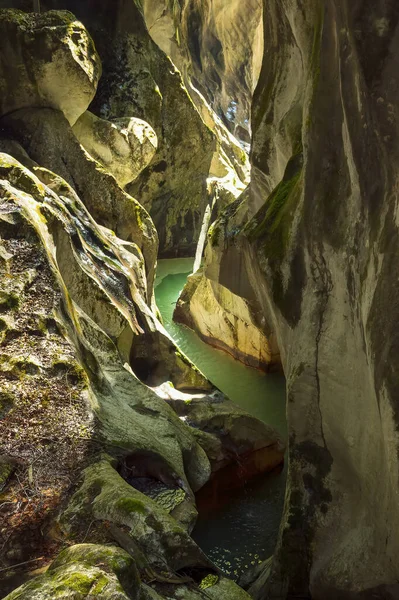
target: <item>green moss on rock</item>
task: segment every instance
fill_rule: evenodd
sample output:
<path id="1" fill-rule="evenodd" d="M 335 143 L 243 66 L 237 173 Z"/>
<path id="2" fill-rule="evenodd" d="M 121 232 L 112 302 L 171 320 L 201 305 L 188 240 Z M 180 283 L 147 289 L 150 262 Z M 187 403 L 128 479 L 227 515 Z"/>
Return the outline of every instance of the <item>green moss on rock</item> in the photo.
<path id="1" fill-rule="evenodd" d="M 14 470 L 14 465 L 6 460 L 0 460 L 0 492 L 3 490 Z"/>
<path id="2" fill-rule="evenodd" d="M 204 590 L 217 584 L 219 578 L 217 575 L 213 574 L 208 574 L 207 576 L 203 578 L 199 585 L 200 589 Z"/>
<path id="3" fill-rule="evenodd" d="M 114 546 L 108 546 L 93 544 L 81 544 L 64 549 L 45 573 L 23 585 L 8 596 L 6 600 L 26 600 L 39 599 L 54 600 L 58 598 L 74 598 L 81 600 L 95 598 L 103 600 L 132 600 L 138 597 L 141 581 L 133 559 L 123 550 Z"/>
<path id="4" fill-rule="evenodd" d="M 16 310 L 19 306 L 19 299 L 17 295 L 13 293 L 8 293 L 0 290 L 0 313 L 5 312 L 9 310 Z"/>
<path id="5" fill-rule="evenodd" d="M 138 513 L 143 515 L 147 514 L 147 512 L 144 503 L 137 499 L 133 498 L 122 498 L 116 502 L 115 507 L 118 511 L 120 511 L 125 514 Z"/>
<path id="6" fill-rule="evenodd" d="M 221 231 L 221 227 L 217 225 L 219 224 L 214 223 L 216 224 L 211 225 L 208 235 L 210 242 L 212 247 L 217 247 L 219 244 L 219 238 Z"/>
<path id="7" fill-rule="evenodd" d="M 265 204 L 250 223 L 245 227 L 245 231 L 250 241 L 260 243 L 266 257 L 271 259 L 280 260 L 284 255 L 285 250 L 288 244 L 293 214 L 296 207 L 301 189 L 302 161 L 302 153 L 291 158 L 287 166 L 283 180 L 276 187 Z"/>
<path id="8" fill-rule="evenodd" d="M 61 598 L 64 594 L 64 589 L 77 592 L 83 595 L 87 595 L 91 589 L 93 582 L 91 577 L 83 573 L 75 572 L 63 578 L 59 591 L 59 595 Z"/>

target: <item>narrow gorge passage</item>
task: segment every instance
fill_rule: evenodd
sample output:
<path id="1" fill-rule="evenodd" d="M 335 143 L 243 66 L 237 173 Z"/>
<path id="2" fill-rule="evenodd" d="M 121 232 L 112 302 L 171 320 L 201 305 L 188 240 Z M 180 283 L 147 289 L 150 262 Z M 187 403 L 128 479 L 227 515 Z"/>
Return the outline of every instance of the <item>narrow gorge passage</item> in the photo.
<path id="1" fill-rule="evenodd" d="M 220 498 L 220 506 L 199 506 L 199 517 L 192 537 L 217 566 L 229 576 L 235 579 L 247 570 L 271 556 L 275 548 L 283 507 L 287 465 L 282 472 L 263 475 L 238 490 L 228 493 L 228 498 Z M 157 304 L 168 332 L 183 351 L 213 384 L 249 413 L 275 428 L 286 440 L 285 391 L 285 381 L 283 375 L 275 373 L 265 374 L 239 363 L 227 354 L 206 344 L 190 329 L 173 321 L 173 313 L 177 299 L 192 269 L 193 258 L 159 260 L 155 292 Z"/>
<path id="2" fill-rule="evenodd" d="M 399 600 L 399 114 L 399 0 L 0 0 L 0 600 Z"/>

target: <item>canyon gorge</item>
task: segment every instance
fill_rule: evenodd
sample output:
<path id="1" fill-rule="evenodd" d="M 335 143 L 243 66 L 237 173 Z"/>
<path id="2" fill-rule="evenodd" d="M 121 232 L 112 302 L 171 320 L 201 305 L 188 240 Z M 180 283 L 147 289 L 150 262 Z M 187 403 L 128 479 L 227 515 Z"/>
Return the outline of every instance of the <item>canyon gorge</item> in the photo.
<path id="1" fill-rule="evenodd" d="M 91 599 L 110 600 L 347 600 L 364 599 L 399 600 L 399 568 L 397 564 L 399 380 L 399 216 L 398 212 L 399 4 L 389 0 L 0 0 L 0 597 L 9 600 Z"/>

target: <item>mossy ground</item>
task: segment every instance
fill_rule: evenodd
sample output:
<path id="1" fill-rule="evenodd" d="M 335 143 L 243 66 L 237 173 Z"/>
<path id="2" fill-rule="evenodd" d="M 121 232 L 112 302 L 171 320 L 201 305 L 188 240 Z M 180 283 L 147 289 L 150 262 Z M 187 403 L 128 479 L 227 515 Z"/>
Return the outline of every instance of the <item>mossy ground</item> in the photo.
<path id="1" fill-rule="evenodd" d="M 48 526 L 73 485 L 80 471 L 92 453 L 90 438 L 94 426 L 89 415 L 85 393 L 87 385 L 84 373 L 77 362 L 72 347 L 63 334 L 62 326 L 57 323 L 54 312 L 60 301 L 57 287 L 44 254 L 31 234 L 27 236 L 23 226 L 10 232 L 9 225 L 0 223 L 0 232 L 3 239 L 0 261 L 1 297 L 8 300 L 0 305 L 2 318 L 6 326 L 2 332 L 0 371 L 0 437 L 2 441 L 1 451 L 13 464 L 12 472 L 1 472 L 5 479 L 0 496 L 0 544 L 1 548 L 0 569 L 7 569 L 5 576 L 13 576 L 12 566 L 29 559 L 29 569 L 44 565 L 59 548 L 59 541 L 48 535 Z M 2 582 L 0 590 L 7 589 L 7 584 Z M 42 559 L 35 564 L 34 558 Z"/>

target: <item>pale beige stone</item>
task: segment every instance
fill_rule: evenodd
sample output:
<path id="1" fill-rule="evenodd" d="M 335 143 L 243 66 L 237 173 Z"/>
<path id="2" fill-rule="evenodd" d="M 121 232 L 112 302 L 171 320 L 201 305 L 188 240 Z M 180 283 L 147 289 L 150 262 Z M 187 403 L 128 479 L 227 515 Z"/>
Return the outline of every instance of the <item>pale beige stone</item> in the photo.
<path id="1" fill-rule="evenodd" d="M 13 9 L 7 9 L 0 12 L 0 116 L 27 107 L 46 107 L 62 111 L 72 126 L 87 108 L 95 95 L 98 81 L 101 75 L 101 63 L 93 42 L 85 27 L 69 11 L 51 11 L 40 14 L 35 13 L 29 14 Z"/>
<path id="2" fill-rule="evenodd" d="M 107 121 L 96 116 L 87 110 L 78 120 L 74 126 L 73 131 L 78 140 L 91 156 L 100 162 L 116 179 L 122 187 L 135 180 L 140 173 L 151 161 L 156 151 L 158 143 L 156 133 L 150 125 L 141 119 L 133 118 L 123 118 Z"/>

